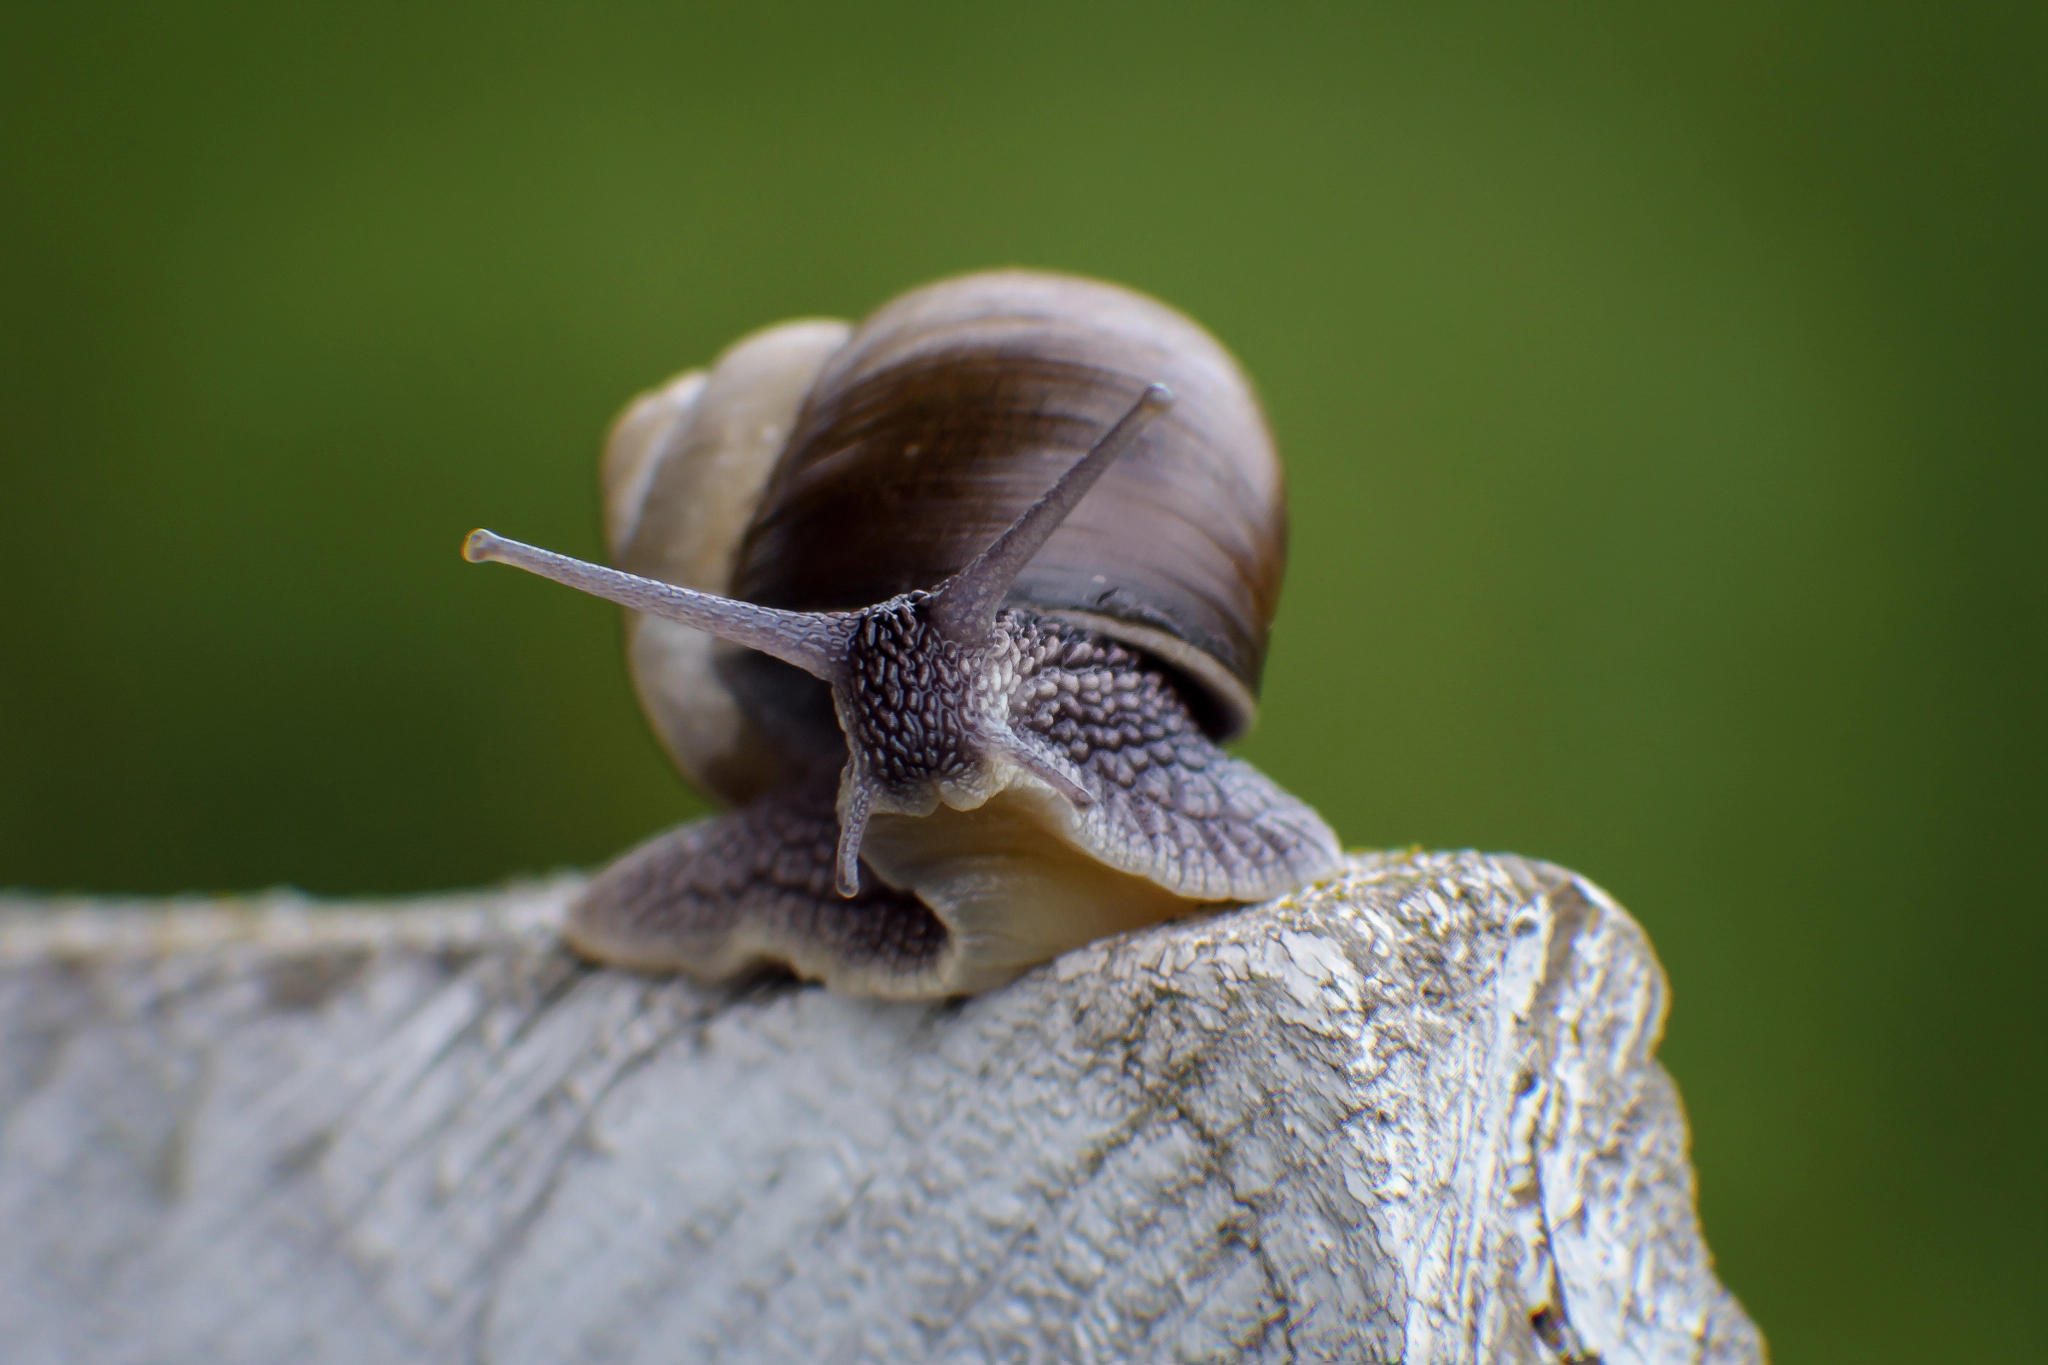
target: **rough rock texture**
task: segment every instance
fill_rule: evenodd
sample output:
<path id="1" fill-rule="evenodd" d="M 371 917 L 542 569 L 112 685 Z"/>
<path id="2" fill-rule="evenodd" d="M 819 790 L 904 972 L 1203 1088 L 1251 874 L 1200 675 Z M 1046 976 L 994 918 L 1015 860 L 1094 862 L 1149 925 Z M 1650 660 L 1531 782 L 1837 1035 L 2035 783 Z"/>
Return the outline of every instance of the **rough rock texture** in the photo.
<path id="1" fill-rule="evenodd" d="M 980 998 L 937 1006 L 875 1005 L 781 983 L 726 993 L 584 967 L 556 946 L 552 927 L 573 882 L 379 908 L 322 907 L 291 899 L 128 907 L 0 900 L 0 1341 L 9 1362 L 883 1361 L 956 1360 L 1738 1361 L 1762 1359 L 1759 1334 L 1716 1280 L 1698 1227 L 1677 1092 L 1652 1056 L 1665 1010 L 1665 981 L 1638 926 L 1588 883 L 1542 863 L 1466 854 L 1355 857 L 1344 877 L 1297 897 L 1099 943 Z"/>

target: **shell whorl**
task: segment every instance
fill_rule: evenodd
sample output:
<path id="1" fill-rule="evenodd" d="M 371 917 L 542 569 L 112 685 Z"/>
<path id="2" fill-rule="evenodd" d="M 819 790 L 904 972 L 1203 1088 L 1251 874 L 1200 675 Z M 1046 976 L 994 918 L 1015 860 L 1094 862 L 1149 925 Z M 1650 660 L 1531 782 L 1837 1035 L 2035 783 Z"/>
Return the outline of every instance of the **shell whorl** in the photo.
<path id="1" fill-rule="evenodd" d="M 705 592 L 729 594 L 737 548 L 822 366 L 843 346 L 852 328 L 839 320 L 804 320 L 775 325 L 734 342 L 707 370 L 687 372 L 630 404 L 611 429 L 601 469 L 607 545 L 614 565 L 630 573 Z M 625 615 L 626 646 L 634 687 L 660 741 L 694 785 L 727 804 L 741 804 L 800 776 L 815 750 L 831 751 L 836 741 L 828 703 L 820 705 L 810 680 L 776 664 L 767 684 L 803 698 L 783 714 L 757 723 L 723 675 L 737 650 L 696 629 L 628 610 Z"/>
<path id="2" fill-rule="evenodd" d="M 730 592 L 755 602 L 794 610 L 849 610 L 938 583 L 972 559 L 1057 478 L 1149 382 L 1169 385 L 1179 402 L 1103 479 L 1032 561 L 1010 595 L 1011 602 L 1081 622 L 1153 654 L 1195 684 L 1206 729 L 1227 740 L 1251 723 L 1285 555 L 1284 489 L 1278 460 L 1251 387 L 1225 349 L 1194 323 L 1158 302 L 1109 284 L 1038 272 L 1000 271 L 943 281 L 909 293 L 876 312 L 823 364 L 734 556 Z"/>

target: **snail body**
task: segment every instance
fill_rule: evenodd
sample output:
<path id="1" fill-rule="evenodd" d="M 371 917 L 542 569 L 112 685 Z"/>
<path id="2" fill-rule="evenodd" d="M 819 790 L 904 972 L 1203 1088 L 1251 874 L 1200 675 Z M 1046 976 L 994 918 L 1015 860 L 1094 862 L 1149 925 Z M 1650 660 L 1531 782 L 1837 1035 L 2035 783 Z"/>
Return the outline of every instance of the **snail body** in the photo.
<path id="1" fill-rule="evenodd" d="M 628 663 L 649 722 L 683 772 L 729 811 L 643 843 L 594 878 L 568 917 L 570 943 L 602 962 L 722 980 L 773 963 L 850 993 L 918 999 L 985 989 L 1082 942 L 1219 903 L 1262 899 L 1300 887 L 1335 867 L 1336 839 L 1312 810 L 1219 746 L 1250 726 L 1284 559 L 1284 492 L 1278 461 L 1251 390 L 1227 352 L 1181 314 L 1125 289 L 1072 277 L 1008 270 L 946 280 L 899 297 L 858 326 L 814 319 L 767 329 L 631 405 L 615 426 L 601 469 L 610 571 L 474 532 L 465 553 L 517 564 L 626 605 Z"/>

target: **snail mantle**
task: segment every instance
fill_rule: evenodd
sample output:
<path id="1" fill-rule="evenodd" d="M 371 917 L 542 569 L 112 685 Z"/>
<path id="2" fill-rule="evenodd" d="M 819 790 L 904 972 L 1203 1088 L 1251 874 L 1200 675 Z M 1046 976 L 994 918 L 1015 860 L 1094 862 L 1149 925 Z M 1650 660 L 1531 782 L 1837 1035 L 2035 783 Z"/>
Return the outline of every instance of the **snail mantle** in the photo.
<path id="1" fill-rule="evenodd" d="M 1656 1059 L 1666 984 L 1641 929 L 1603 893 L 1562 869 L 1510 857 L 1351 855 L 1334 879 L 1254 907 L 1144 929 L 1067 953 L 1000 989 L 962 1002 L 887 1005 L 788 984 L 720 989 L 587 966 L 560 946 L 555 927 L 577 881 L 385 906 L 325 906 L 291 898 L 155 904 L 0 899 L 0 1331 L 14 1360 L 273 1362 L 948 1360 L 1761 1361 L 1761 1337 L 1716 1277 L 1698 1225 L 1680 1100 Z"/>

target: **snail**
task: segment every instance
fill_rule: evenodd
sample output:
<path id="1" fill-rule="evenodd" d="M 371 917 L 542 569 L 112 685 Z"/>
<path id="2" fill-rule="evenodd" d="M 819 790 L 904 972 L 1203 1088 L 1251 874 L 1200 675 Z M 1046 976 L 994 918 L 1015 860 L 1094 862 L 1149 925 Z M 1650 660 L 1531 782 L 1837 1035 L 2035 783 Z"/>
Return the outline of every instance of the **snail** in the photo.
<path id="1" fill-rule="evenodd" d="M 1184 315 L 1121 286 L 1015 269 L 970 275 L 914 289 L 856 325 L 810 319 L 767 328 L 629 406 L 614 427 L 601 466 L 608 569 L 475 530 L 464 556 L 516 565 L 623 606 L 633 682 L 656 734 L 687 777 L 728 809 L 631 849 L 587 884 L 564 924 L 570 946 L 601 963 L 721 981 L 777 966 L 852 995 L 925 999 L 987 990 L 1083 942 L 1224 903 L 1270 899 L 1333 872 L 1339 845 L 1316 812 L 1220 746 L 1250 727 L 1285 555 L 1285 498 L 1279 462 L 1252 389 L 1226 350 Z"/>

